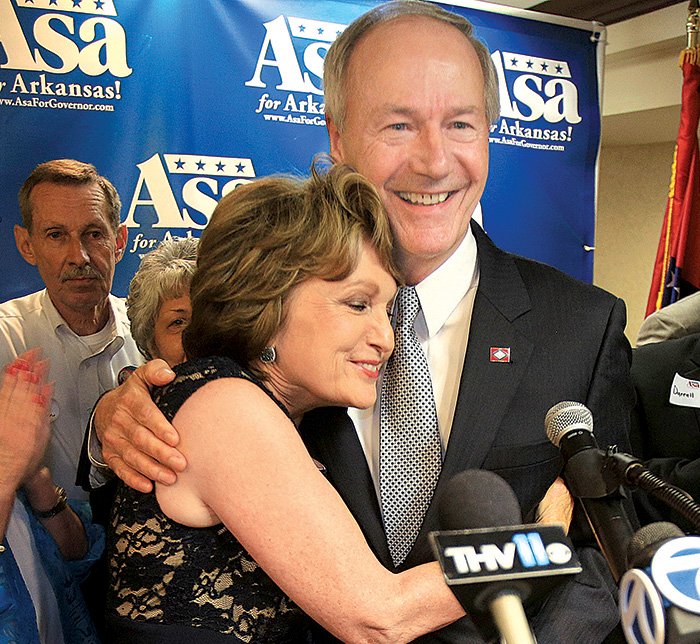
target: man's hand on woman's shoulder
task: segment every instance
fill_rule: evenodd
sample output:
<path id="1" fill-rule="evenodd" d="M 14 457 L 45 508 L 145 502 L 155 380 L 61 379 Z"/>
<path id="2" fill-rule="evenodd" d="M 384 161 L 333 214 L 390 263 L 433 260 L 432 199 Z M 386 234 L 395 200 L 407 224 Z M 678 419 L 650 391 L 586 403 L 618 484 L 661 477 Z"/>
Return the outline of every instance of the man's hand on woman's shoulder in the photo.
<path id="1" fill-rule="evenodd" d="M 122 385 L 104 395 L 95 408 L 94 427 L 101 444 L 104 461 L 118 477 L 131 487 L 146 493 L 153 489 L 153 481 L 170 485 L 176 481 L 178 473 L 186 468 L 186 459 L 175 447 L 179 441 L 178 433 L 157 408 L 150 396 L 150 387 L 164 385 L 172 381 L 174 374 L 165 361 L 156 358 L 138 368 Z"/>

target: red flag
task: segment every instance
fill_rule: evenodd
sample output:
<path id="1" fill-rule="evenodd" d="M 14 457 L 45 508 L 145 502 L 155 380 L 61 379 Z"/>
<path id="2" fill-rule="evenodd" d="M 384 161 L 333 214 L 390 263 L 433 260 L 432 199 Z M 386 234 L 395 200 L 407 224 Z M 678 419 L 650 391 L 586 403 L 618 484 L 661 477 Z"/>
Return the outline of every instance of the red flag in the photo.
<path id="1" fill-rule="evenodd" d="M 683 72 L 683 81 L 680 124 L 674 155 L 668 200 L 654 268 L 646 315 L 690 293 L 700 289 L 700 183 L 697 133 L 700 116 L 700 48 L 696 47 L 682 51 L 679 63 Z"/>

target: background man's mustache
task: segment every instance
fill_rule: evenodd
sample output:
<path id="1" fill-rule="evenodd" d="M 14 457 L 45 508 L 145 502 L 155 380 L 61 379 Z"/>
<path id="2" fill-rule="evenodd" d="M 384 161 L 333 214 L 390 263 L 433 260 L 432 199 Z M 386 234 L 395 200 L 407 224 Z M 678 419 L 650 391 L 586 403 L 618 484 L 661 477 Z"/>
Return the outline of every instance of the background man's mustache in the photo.
<path id="1" fill-rule="evenodd" d="M 100 279 L 104 276 L 89 264 L 84 267 L 82 268 L 75 268 L 65 271 L 61 276 L 61 280 L 62 282 L 73 279 L 92 278 Z"/>

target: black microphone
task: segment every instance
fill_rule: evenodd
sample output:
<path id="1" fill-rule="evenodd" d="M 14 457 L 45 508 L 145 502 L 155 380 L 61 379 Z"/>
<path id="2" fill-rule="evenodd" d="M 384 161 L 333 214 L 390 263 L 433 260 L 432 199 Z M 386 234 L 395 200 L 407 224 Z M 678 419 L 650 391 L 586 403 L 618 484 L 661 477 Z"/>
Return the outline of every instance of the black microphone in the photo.
<path id="1" fill-rule="evenodd" d="M 623 505 L 623 496 L 618 485 L 603 475 L 606 458 L 606 453 L 600 450 L 593 434 L 593 421 L 591 412 L 580 402 L 563 401 L 552 407 L 545 417 L 545 430 L 550 441 L 561 450 L 564 461 L 564 477 L 572 494 L 580 500 L 592 531 L 616 582 L 618 582 L 626 570 L 627 545 L 635 532 Z"/>
<path id="2" fill-rule="evenodd" d="M 443 571 L 447 583 L 485 639 L 491 639 L 498 632 L 507 644 L 532 644 L 534 640 L 523 606 L 538 603 L 557 585 L 582 570 L 573 547 L 560 525 L 519 525 L 522 520 L 518 500 L 507 482 L 493 472 L 482 470 L 466 470 L 450 480 L 439 500 L 440 531 L 430 533 L 431 545 Z"/>
<path id="3" fill-rule="evenodd" d="M 630 644 L 695 644 L 700 641 L 700 595 L 697 579 L 700 574 L 700 537 L 695 536 L 687 537 L 676 525 L 666 522 L 647 524 L 637 532 L 630 542 L 628 552 L 630 568 L 620 580 L 620 601 L 621 621 L 626 641 Z"/>

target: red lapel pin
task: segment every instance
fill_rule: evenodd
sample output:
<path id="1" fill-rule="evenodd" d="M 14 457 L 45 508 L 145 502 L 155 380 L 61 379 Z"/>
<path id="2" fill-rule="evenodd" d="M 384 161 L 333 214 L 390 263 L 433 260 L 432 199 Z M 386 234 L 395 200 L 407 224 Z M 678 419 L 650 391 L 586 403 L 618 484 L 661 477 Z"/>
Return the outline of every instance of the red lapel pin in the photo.
<path id="1" fill-rule="evenodd" d="M 511 347 L 490 347 L 490 362 L 503 363 L 511 363 Z"/>

